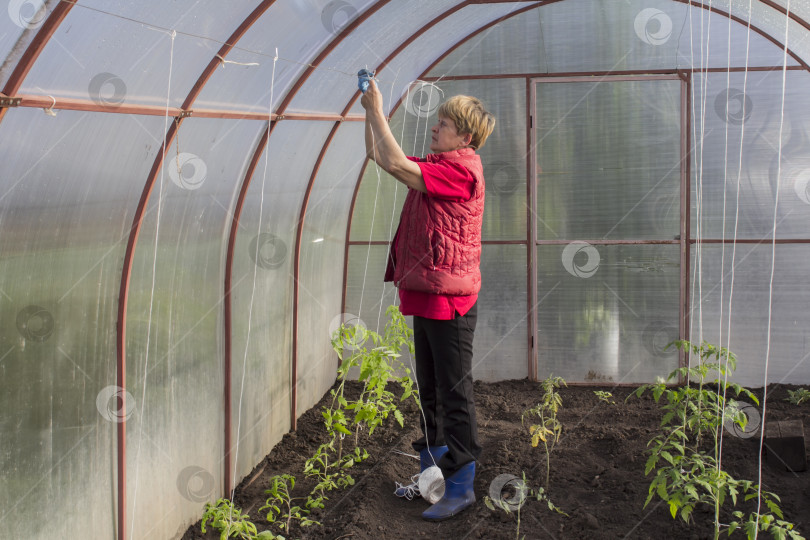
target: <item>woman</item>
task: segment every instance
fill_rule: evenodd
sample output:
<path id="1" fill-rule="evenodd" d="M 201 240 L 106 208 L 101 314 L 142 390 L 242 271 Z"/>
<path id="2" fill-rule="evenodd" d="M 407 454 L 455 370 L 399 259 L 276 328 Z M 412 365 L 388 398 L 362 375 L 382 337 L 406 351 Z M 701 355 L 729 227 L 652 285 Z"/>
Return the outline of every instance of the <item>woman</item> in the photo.
<path id="1" fill-rule="evenodd" d="M 434 464 L 439 466 L 445 479 L 445 495 L 422 514 L 424 519 L 438 522 L 453 516 L 475 503 L 473 487 L 476 460 L 482 450 L 478 441 L 472 379 L 472 346 L 477 317 L 477 296 L 481 286 L 480 257 L 485 185 L 481 161 L 477 153 L 493 130 L 495 119 L 475 97 L 453 96 L 438 108 L 438 123 L 431 128 L 431 153 L 424 158 L 407 157 L 397 143 L 384 116 L 382 96 L 372 79 L 360 102 L 366 111 L 365 143 L 368 157 L 409 188 L 397 231 L 391 245 L 385 281 L 393 281 L 399 292 L 401 313 L 413 316 L 416 374 L 423 414 L 423 437 L 413 443 L 414 449 L 420 452 L 421 471 Z"/>

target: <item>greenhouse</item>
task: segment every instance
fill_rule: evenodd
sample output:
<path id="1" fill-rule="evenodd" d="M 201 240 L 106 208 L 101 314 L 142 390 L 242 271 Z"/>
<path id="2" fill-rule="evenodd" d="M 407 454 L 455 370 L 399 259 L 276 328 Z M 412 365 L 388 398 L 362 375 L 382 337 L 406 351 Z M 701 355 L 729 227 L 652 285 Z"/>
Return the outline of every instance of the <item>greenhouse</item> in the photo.
<path id="1" fill-rule="evenodd" d="M 218 507 L 234 524 L 242 510 L 256 526 L 239 538 L 560 538 L 708 538 L 710 534 L 798 538 L 810 532 L 805 446 L 810 376 L 810 0 L 278 0 L 197 1 L 8 0 L 0 19 L 0 466 L 0 537 L 110 539 L 220 538 L 211 512 Z M 398 497 L 395 488 L 417 471 L 411 445 L 427 418 L 417 399 L 411 330 L 417 315 L 393 310 L 409 287 L 383 278 L 401 245 L 411 197 L 433 200 L 424 161 L 407 161 L 422 183 L 415 189 L 385 164 L 387 144 L 406 156 L 432 156 L 452 97 L 477 97 L 496 122 L 485 143 L 464 148 L 480 159 L 481 174 L 462 167 L 480 196 L 480 292 L 440 293 L 472 298 L 477 313 L 471 366 L 462 376 L 474 383 L 482 455 L 473 454 L 475 503 L 431 522 L 429 495 Z M 672 482 L 656 487 L 668 463 L 683 473 L 689 466 L 699 460 L 741 493 L 733 506 L 719 480 L 700 497 Z M 366 364 L 348 369 L 357 352 L 392 362 L 385 404 L 379 394 L 369 427 L 359 426 L 358 412 L 372 385 Z M 691 399 L 719 415 L 698 429 L 694 456 L 671 438 L 686 435 Z M 307 457 L 321 451 L 338 452 L 334 486 L 316 488 Z M 268 508 L 282 474 L 295 475 L 299 513 Z M 429 249 L 467 253 L 466 239 L 442 230 Z M 642 488 L 605 488 L 625 465 Z M 568 477 L 559 461 L 567 456 L 589 470 Z M 654 415 L 650 424 L 631 426 L 637 405 Z M 382 131 L 372 121 L 374 99 L 381 99 Z M 661 420 L 668 402 L 684 425 Z M 442 465 L 444 501 L 455 483 Z M 576 454 L 593 443 L 596 456 Z M 405 337 L 387 339 L 394 326 Z"/>

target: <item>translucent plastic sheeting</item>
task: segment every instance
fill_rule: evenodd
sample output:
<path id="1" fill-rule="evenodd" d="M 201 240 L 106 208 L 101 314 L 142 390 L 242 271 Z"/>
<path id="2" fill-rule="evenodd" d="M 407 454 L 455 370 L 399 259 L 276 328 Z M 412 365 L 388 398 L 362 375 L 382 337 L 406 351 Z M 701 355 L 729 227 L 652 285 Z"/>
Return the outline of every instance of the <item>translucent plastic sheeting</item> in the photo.
<path id="1" fill-rule="evenodd" d="M 14 69 L 38 30 L 44 22 L 49 12 L 48 8 L 44 7 L 44 2 L 34 2 L 22 0 L 13 0 L 3 4 L 8 4 L 8 9 L 0 12 L 0 60 L 0 89 L 4 88 L 8 78 Z M 48 4 L 56 4 L 58 1 L 51 0 Z"/>
<path id="2" fill-rule="evenodd" d="M 711 4 L 714 9 L 719 9 L 730 13 L 745 21 L 751 19 L 752 23 L 767 35 L 772 37 L 779 43 L 778 50 L 783 48 L 787 30 L 789 48 L 807 63 L 810 59 L 810 42 L 806 39 L 807 29 L 795 20 L 789 20 L 787 16 L 760 0 L 716 0 L 701 0 L 704 5 Z M 790 5 L 796 4 L 805 6 L 802 11 L 807 13 L 806 0 L 794 0 Z"/>
<path id="3" fill-rule="evenodd" d="M 321 148 L 333 124 L 329 122 L 279 122 L 269 138 L 269 154 L 264 154 L 257 167 L 246 198 L 234 253 L 232 305 L 233 317 L 232 380 L 233 442 L 238 445 L 237 463 L 234 468 L 236 484 L 261 460 L 289 429 L 290 419 L 293 288 L 293 261 L 296 230 L 303 196 L 318 155 L 313 149 Z"/>
<path id="4" fill-rule="evenodd" d="M 464 46 L 441 61 L 430 71 L 429 76 L 461 76 L 466 75 L 540 73 L 547 72 L 545 46 L 541 30 L 541 9 L 534 9 L 515 16 L 470 39 Z"/>
<path id="5" fill-rule="evenodd" d="M 188 118 L 181 124 L 178 135 L 170 148 L 150 198 L 135 253 L 127 307 L 127 390 L 133 399 L 133 409 L 127 424 L 127 515 L 132 538 L 168 537 L 197 520 L 202 502 L 212 502 L 222 494 L 223 418 L 223 295 L 225 247 L 231 223 L 233 207 L 261 122 Z"/>
<path id="6" fill-rule="evenodd" d="M 467 94 L 479 97 L 496 117 L 496 128 L 479 153 L 484 167 L 486 186 L 486 199 L 483 230 L 484 240 L 513 240 L 526 238 L 526 124 L 525 82 L 515 80 L 443 81 L 435 86 L 416 85 L 410 93 L 406 94 L 404 103 L 397 111 L 391 122 L 391 129 L 406 154 L 420 156 L 430 152 L 431 127 L 437 123 L 436 111 L 443 100 L 457 94 Z M 363 176 L 353 214 L 351 237 L 353 241 L 388 240 L 392 238 L 407 191 L 405 187 L 376 166 L 374 162 L 369 162 Z"/>
<path id="7" fill-rule="evenodd" d="M 59 97 L 90 99 L 102 105 L 137 104 L 162 105 L 166 102 L 171 62 L 171 106 L 180 106 L 205 67 L 231 32 L 246 15 L 250 7 L 243 1 L 241 9 L 221 2 L 207 0 L 193 5 L 129 3 L 122 6 L 94 2 L 103 12 L 75 5 L 50 40 L 23 83 L 21 92 Z M 174 46 L 174 62 L 171 61 L 171 28 L 178 31 Z M 125 16 L 147 24 L 141 24 L 116 16 L 119 12 L 122 7 Z M 185 32 L 204 36 L 209 39 L 195 37 Z"/>
<path id="8" fill-rule="evenodd" d="M 416 79 L 422 76 L 429 66 L 446 51 L 463 41 L 477 30 L 490 22 L 524 7 L 526 3 L 497 3 L 488 5 L 472 5 L 455 12 L 423 33 L 410 45 L 402 51 L 383 69 L 377 73 L 383 95 L 393 97 L 386 100 L 386 111 L 390 111 L 398 102 L 400 98 L 404 100 Z M 364 114 L 359 99 L 351 109 L 351 113 Z M 429 49 L 424 48 L 430 43 Z M 419 29 L 414 28 L 414 33 Z"/>
<path id="9" fill-rule="evenodd" d="M 680 261 L 678 245 L 574 245 L 574 250 L 568 245 L 538 246 L 538 305 L 538 378 L 544 379 L 551 375 L 560 376 L 569 382 L 604 384 L 653 382 L 659 376 L 665 376 L 678 367 L 678 355 L 670 349 L 663 350 L 667 343 L 678 338 Z"/>
<path id="10" fill-rule="evenodd" d="M 278 49 L 278 58 L 275 76 L 274 107 L 283 100 L 292 85 L 324 48 L 341 33 L 344 27 L 375 2 L 371 0 L 320 0 L 316 2 L 302 2 L 276 1 L 270 7 L 247 32 L 225 60 L 258 65 L 245 66 L 226 64 L 222 69 L 217 69 L 200 95 L 196 106 L 262 112 L 268 111 L 273 69 L 273 59 Z M 310 76 L 316 81 L 335 67 L 326 62 Z M 349 74 L 356 74 L 357 69 L 349 70 Z"/>
<path id="11" fill-rule="evenodd" d="M 528 374 L 527 261 L 526 245 L 483 245 L 481 261 L 482 285 L 478 300 L 478 317 L 474 342 L 473 374 L 476 380 L 495 381 L 526 378 Z"/>
<path id="12" fill-rule="evenodd" d="M 456 3 L 458 0 L 419 0 L 406 2 L 390 2 L 377 11 L 335 47 L 323 63 L 335 70 L 319 70 L 308 79 L 289 106 L 289 112 L 311 112 L 340 113 L 357 90 L 356 72 L 363 67 L 373 69 L 413 33 Z M 409 81 L 400 81 L 399 86 L 406 84 Z M 394 81 L 385 81 L 391 85 Z"/>
<path id="13" fill-rule="evenodd" d="M 779 199 L 776 234 L 781 239 L 810 238 L 810 156 L 807 151 L 810 140 L 810 97 L 807 92 L 810 74 L 803 71 L 787 71 L 783 118 L 782 107 L 783 72 L 750 72 L 746 81 L 743 73 L 732 73 L 729 80 L 724 73 L 711 74 L 708 78 L 695 77 L 694 116 L 704 120 L 702 125 L 696 122 L 690 134 L 695 148 L 692 166 L 692 237 L 710 238 L 734 238 L 736 224 L 736 237 L 742 239 L 769 239 L 773 231 L 775 195 L 779 180 Z M 780 166 L 780 129 L 781 133 L 781 171 Z"/>
<path id="14" fill-rule="evenodd" d="M 486 201 L 482 232 L 484 240 L 520 240 L 526 238 L 527 203 L 526 94 L 525 80 L 513 79 L 500 80 L 482 80 L 440 81 L 437 86 L 444 92 L 445 99 L 458 94 L 477 96 L 496 117 L 495 129 L 479 152 L 483 164 L 486 186 Z M 419 100 L 418 92 L 414 92 L 412 100 Z M 431 120 L 431 125 L 437 122 L 435 115 Z"/>
<path id="15" fill-rule="evenodd" d="M 806 22 L 810 22 L 810 0 L 789 0 L 772 0 L 777 4 L 787 9 L 789 3 L 790 12 L 794 15 L 802 19 Z"/>
<path id="16" fill-rule="evenodd" d="M 772 246 L 768 241 L 758 245 L 738 244 L 735 254 L 731 245 L 703 245 L 700 260 L 695 248 L 692 249 L 692 276 L 689 281 L 695 283 L 695 291 L 692 295 L 691 332 L 693 341 L 703 340 L 728 347 L 738 358 L 738 366 L 731 379 L 738 384 L 750 387 L 761 387 L 765 381 L 765 365 L 768 330 L 769 285 L 772 260 Z M 810 325 L 807 315 L 807 307 L 810 303 L 810 292 L 806 286 L 807 276 L 810 272 L 810 247 L 806 244 L 776 245 L 770 345 L 767 379 L 768 384 L 782 384 L 807 385 L 810 381 L 810 346 L 807 341 Z M 701 278 L 695 282 L 694 272 L 699 270 Z M 729 329 L 729 311 L 731 324 Z"/>
<path id="17" fill-rule="evenodd" d="M 545 62 L 549 72 L 573 72 L 715 67 L 738 66 L 745 65 L 747 31 L 744 25 L 731 23 L 731 57 L 729 61 L 729 23 L 727 17 L 701 8 L 667 0 L 637 0 L 618 4 L 610 1 L 568 0 L 540 7 L 541 34 L 533 39 L 544 44 Z M 760 35 L 752 31 L 748 65 L 781 65 L 782 57 L 780 49 Z M 522 34 L 513 39 L 527 39 Z"/>
<path id="18" fill-rule="evenodd" d="M 122 262 L 133 211 L 159 145 L 152 139 L 163 131 L 162 118 L 120 118 L 113 115 L 65 111 L 52 118 L 35 109 L 9 110 L 0 129 L 5 137 L 0 152 L 0 299 L 0 401 L 3 414 L 0 423 L 0 504 L 0 528 L 11 538 L 68 538 L 80 531 L 88 538 L 108 539 L 114 536 L 115 462 L 115 432 L 120 408 L 116 402 L 116 321 Z M 42 505 L 61 519 L 41 520 Z"/>
<path id="19" fill-rule="evenodd" d="M 645 239 L 674 240 L 680 232 L 681 140 L 681 80 L 641 80 L 625 81 L 604 79 L 600 82 L 547 82 L 543 79 L 536 87 L 536 119 L 535 141 L 537 157 L 537 233 L 540 240 L 574 239 Z"/>
<path id="20" fill-rule="evenodd" d="M 368 328 L 376 332 L 383 329 L 385 324 L 385 311 L 387 307 L 394 304 L 399 305 L 399 300 L 396 289 L 392 283 L 383 283 L 388 251 L 388 245 L 349 245 L 348 274 L 346 284 L 346 294 L 345 313 L 357 318 Z"/>
<path id="21" fill-rule="evenodd" d="M 365 157 L 364 141 L 364 124 L 359 122 L 344 122 L 338 130 L 324 157 L 310 195 L 301 243 L 298 315 L 298 414 L 302 414 L 318 401 L 335 380 L 335 367 L 336 355 L 330 345 L 331 333 L 340 323 L 343 282 L 343 266 L 348 212 L 359 172 Z"/>

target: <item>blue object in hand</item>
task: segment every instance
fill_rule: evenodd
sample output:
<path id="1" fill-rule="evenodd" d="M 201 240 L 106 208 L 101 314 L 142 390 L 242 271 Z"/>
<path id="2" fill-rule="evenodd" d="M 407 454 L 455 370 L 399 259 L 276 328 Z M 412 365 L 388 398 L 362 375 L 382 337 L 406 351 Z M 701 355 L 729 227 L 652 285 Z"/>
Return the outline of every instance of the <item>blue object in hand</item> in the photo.
<path id="1" fill-rule="evenodd" d="M 374 77 L 374 72 L 364 68 L 358 72 L 358 87 L 360 91 L 364 93 L 368 90 L 369 84 L 369 80 Z"/>

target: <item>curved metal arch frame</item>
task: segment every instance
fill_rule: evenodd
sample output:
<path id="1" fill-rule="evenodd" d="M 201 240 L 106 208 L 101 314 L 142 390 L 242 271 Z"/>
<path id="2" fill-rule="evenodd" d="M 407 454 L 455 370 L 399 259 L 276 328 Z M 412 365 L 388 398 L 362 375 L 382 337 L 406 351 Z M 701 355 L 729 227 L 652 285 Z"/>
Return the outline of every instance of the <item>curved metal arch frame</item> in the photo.
<path id="1" fill-rule="evenodd" d="M 125 388 L 125 330 L 126 300 L 134 251 L 144 214 L 165 149 L 173 140 L 185 115 L 179 115 L 169 129 L 158 153 L 141 195 L 128 242 L 119 296 L 119 318 L 117 322 L 118 376 L 117 381 L 121 388 Z M 46 45 L 72 8 L 75 3 L 62 1 L 52 11 L 17 64 L 2 92 L 6 97 L 13 97 Z M 355 28 L 390 0 L 380 0 L 361 14 L 324 48 L 312 64 L 291 88 L 276 114 L 281 114 L 318 64 Z M 118 480 L 118 539 L 125 540 L 126 502 L 126 469 L 125 462 L 126 440 L 126 423 L 121 421 L 118 425 Z M 296 274 L 300 253 L 300 242 L 309 196 L 323 157 L 342 119 L 336 122 L 320 153 L 309 182 L 302 203 L 296 239 Z M 243 35 L 276 0 L 263 0 L 236 30 L 226 44 L 221 47 L 218 55 L 224 58 Z M 185 100 L 182 109 L 189 109 L 219 63 L 219 59 L 215 56 L 205 69 Z M 253 154 L 249 169 L 240 189 L 240 196 L 243 202 L 256 163 L 277 121 L 272 121 Z M 365 162 L 356 183 L 349 212 L 344 255 L 344 288 L 342 302 L 345 306 L 345 292 L 350 228 L 360 182 L 369 160 Z M 447 12 L 412 35 L 377 68 L 381 69 L 422 33 L 448 16 Z M 758 0 L 810 30 L 809 23 L 770 0 Z M 225 296 L 230 301 L 230 280 L 232 268 L 233 247 L 230 239 L 226 271 Z M 427 74 L 438 62 L 486 27 L 482 27 L 459 41 L 422 73 Z M 546 0 L 522 9 L 492 22 L 490 26 L 524 11 L 562 0 Z M 468 0 L 447 11 L 454 12 L 470 4 L 497 3 L 499 0 Z M 702 4 L 698 7 L 721 14 L 743 24 L 748 23 L 729 13 Z M 234 241 L 239 215 L 234 213 L 230 237 Z M 756 31 L 776 44 L 782 46 L 773 36 L 756 28 Z M 343 112 L 345 116 L 359 95 L 357 91 Z M 791 51 L 790 55 L 806 69 L 810 70 L 807 64 Z M 226 324 L 226 342 L 230 343 L 230 320 Z M 295 405 L 293 400 L 291 425 L 295 426 Z M 295 295 L 294 320 L 296 321 L 298 299 Z M 0 123 L 5 116 L 6 108 L 0 108 Z M 293 344 L 298 330 L 294 325 Z M 230 307 L 226 301 L 225 310 L 230 314 Z M 297 381 L 293 378 L 293 396 Z M 684 4 L 688 0 L 673 0 Z M 229 456 L 229 444 L 226 448 L 226 456 Z M 296 361 L 294 353 L 293 364 L 295 370 Z M 391 112 L 401 104 L 400 100 Z M 225 485 L 229 487 L 227 477 Z"/>

